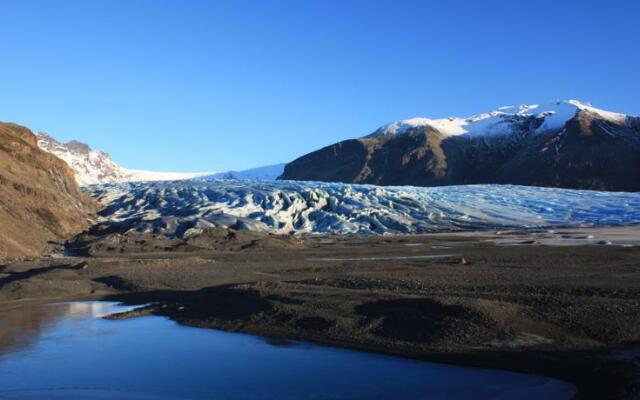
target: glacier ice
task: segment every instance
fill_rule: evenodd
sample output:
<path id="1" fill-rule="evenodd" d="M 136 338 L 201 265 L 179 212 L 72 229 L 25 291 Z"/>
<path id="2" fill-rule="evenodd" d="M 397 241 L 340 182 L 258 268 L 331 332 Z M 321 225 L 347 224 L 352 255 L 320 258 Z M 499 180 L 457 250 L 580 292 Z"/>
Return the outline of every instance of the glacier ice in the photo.
<path id="1" fill-rule="evenodd" d="M 640 224 L 640 193 L 603 192 L 503 185 L 478 185 L 435 187 L 387 187 L 334 183 L 287 181 L 244 181 L 228 180 L 211 182 L 187 181 L 110 184 L 88 187 L 91 194 L 102 202 L 104 208 L 100 213 L 103 223 L 144 232 L 166 234 L 172 236 L 187 236 L 209 227 L 230 227 L 284 233 L 326 233 L 353 234 L 415 233 L 464 230 L 519 228 L 540 228 Z"/>

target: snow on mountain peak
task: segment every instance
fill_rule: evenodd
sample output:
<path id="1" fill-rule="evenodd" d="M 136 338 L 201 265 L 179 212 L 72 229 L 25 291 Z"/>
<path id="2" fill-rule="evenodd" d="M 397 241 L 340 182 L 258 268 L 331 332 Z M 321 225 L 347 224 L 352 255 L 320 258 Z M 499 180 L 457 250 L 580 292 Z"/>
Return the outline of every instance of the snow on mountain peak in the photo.
<path id="1" fill-rule="evenodd" d="M 209 173 L 186 173 L 134 170 L 121 167 L 112 160 L 108 153 L 94 150 L 86 144 L 78 141 L 71 141 L 67 143 L 61 143 L 46 133 L 38 132 L 37 137 L 39 147 L 63 160 L 74 170 L 77 183 L 81 186 L 94 184 L 145 181 L 160 181 L 189 179 L 211 174 Z"/>
<path id="2" fill-rule="evenodd" d="M 585 110 L 599 115 L 600 116 L 605 119 L 611 120 L 611 121 L 620 123 L 626 121 L 627 115 L 620 113 L 612 112 L 596 108 L 587 103 L 582 102 L 578 100 L 568 100 L 568 102 L 576 107 L 581 110 Z"/>
<path id="3" fill-rule="evenodd" d="M 67 143 L 61 143 L 46 133 L 40 132 L 36 134 L 39 147 L 44 150 L 55 155 L 63 160 L 74 170 L 76 179 L 80 186 L 96 184 L 108 184 L 134 182 L 167 181 L 172 181 L 196 179 L 203 180 L 274 180 L 284 172 L 284 164 L 269 165 L 240 171 L 212 172 L 163 172 L 129 169 L 120 166 L 113 161 L 108 153 L 91 149 L 89 145 L 76 141 L 71 141 Z"/>
<path id="4" fill-rule="evenodd" d="M 441 119 L 415 118 L 403 120 L 398 120 L 383 126 L 367 137 L 372 137 L 389 134 L 393 135 L 402 134 L 419 127 L 430 127 L 438 131 L 446 137 L 464 135 L 470 137 L 483 137 L 494 136 L 512 133 L 518 123 L 530 118 L 539 118 L 543 120 L 537 131 L 538 132 L 562 128 L 566 122 L 575 116 L 578 111 L 586 111 L 596 114 L 602 118 L 615 122 L 624 123 L 627 115 L 607 111 L 596 108 L 587 103 L 574 99 L 561 101 L 561 100 L 544 104 L 527 104 L 500 107 L 495 110 L 466 118 L 452 117 Z"/>
<path id="5" fill-rule="evenodd" d="M 374 135 L 381 134 L 401 134 L 413 128 L 420 127 L 430 126 L 438 130 L 448 136 L 463 134 L 465 132 L 462 128 L 463 120 L 459 118 L 433 119 L 423 118 L 411 118 L 413 119 L 399 120 L 395 121 L 380 128 Z"/>

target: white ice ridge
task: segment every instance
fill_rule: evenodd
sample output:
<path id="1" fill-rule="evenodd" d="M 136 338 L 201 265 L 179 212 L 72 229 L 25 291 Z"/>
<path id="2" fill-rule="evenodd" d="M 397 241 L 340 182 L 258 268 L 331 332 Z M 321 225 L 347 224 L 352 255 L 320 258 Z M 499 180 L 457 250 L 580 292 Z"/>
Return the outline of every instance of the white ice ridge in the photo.
<path id="1" fill-rule="evenodd" d="M 179 236 L 188 236 L 209 227 L 230 227 L 290 234 L 311 233 L 366 234 L 413 233 L 458 230 L 592 226 L 633 224 L 640 223 L 640 193 L 618 193 L 502 185 L 479 185 L 426 188 L 412 187 L 385 187 L 332 183 L 281 181 L 229 181 L 211 182 L 186 181 L 176 182 L 157 182 L 94 186 L 89 189 L 105 206 L 101 214 L 103 222 L 138 231 Z"/>
<path id="2" fill-rule="evenodd" d="M 469 137 L 486 137 L 513 133 L 519 124 L 533 117 L 541 120 L 541 125 L 537 128 L 538 132 L 562 128 L 566 122 L 576 115 L 578 111 L 582 110 L 597 114 L 602 118 L 623 124 L 626 119 L 627 115 L 602 110 L 577 100 L 561 100 L 541 105 L 537 104 L 500 107 L 493 111 L 466 118 L 454 117 L 441 119 L 415 118 L 395 121 L 381 127 L 368 137 L 390 134 L 400 134 L 405 133 L 416 127 L 430 127 L 438 130 L 444 137 L 465 135 Z"/>

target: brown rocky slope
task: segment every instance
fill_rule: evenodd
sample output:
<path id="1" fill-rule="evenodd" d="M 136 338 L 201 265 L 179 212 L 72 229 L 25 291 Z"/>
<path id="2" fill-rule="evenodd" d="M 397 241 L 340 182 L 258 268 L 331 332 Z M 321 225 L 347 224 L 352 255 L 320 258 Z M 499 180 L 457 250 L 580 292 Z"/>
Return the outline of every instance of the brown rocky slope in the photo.
<path id="1" fill-rule="evenodd" d="M 63 240 L 87 227 L 90 214 L 94 209 L 94 203 L 89 197 L 81 192 L 75 180 L 73 172 L 65 162 L 50 154 L 39 149 L 35 135 L 27 128 L 11 123 L 0 123 L 0 259 L 28 257 L 40 255 L 52 242 Z"/>

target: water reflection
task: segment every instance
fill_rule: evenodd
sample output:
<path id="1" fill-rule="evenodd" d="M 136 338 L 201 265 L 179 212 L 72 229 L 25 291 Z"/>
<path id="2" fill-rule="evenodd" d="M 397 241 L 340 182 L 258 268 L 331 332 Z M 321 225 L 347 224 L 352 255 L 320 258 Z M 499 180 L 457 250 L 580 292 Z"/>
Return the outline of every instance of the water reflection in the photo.
<path id="1" fill-rule="evenodd" d="M 0 313 L 0 399 L 296 399 L 430 399 L 453 398 L 461 399 L 504 398 L 532 399 L 537 398 L 563 399 L 572 398 L 575 389 L 570 385 L 548 378 L 503 372 L 446 366 L 295 342 L 266 340 L 248 335 L 185 327 L 160 317 L 147 317 L 118 321 L 105 320 L 99 317 L 123 309 L 112 303 L 87 302 L 54 304 L 20 308 Z"/>
<path id="2" fill-rule="evenodd" d="M 63 318 L 80 320 L 90 318 L 100 318 L 111 313 L 125 310 L 131 307 L 123 307 L 111 302 L 68 302 L 66 303 L 53 303 L 37 305 L 21 306 L 0 312 L 0 356 L 6 353 L 24 350 L 39 340 L 44 332 L 52 328 Z"/>
<path id="3" fill-rule="evenodd" d="M 66 311 L 56 307 L 24 307 L 10 310 L 2 312 L 0 328 L 0 355 L 7 352 L 16 351 L 27 347 L 38 339 L 44 329 L 53 325 L 66 314 Z"/>

